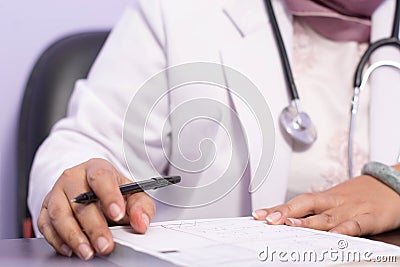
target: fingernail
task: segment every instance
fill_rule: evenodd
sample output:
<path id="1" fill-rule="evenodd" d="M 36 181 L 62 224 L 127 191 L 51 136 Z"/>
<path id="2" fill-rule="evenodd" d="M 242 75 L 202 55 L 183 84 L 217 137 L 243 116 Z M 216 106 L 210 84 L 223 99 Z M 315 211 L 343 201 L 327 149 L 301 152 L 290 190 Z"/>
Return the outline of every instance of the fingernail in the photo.
<path id="1" fill-rule="evenodd" d="M 124 215 L 122 212 L 121 208 L 115 203 L 112 203 L 109 207 L 109 211 L 111 216 L 113 220 L 118 221 L 122 219 Z"/>
<path id="2" fill-rule="evenodd" d="M 257 219 L 265 219 L 267 215 L 267 212 L 264 210 L 257 210 L 252 212 L 252 216 Z"/>
<path id="3" fill-rule="evenodd" d="M 66 244 L 62 244 L 60 248 L 62 252 L 62 254 L 68 257 L 71 257 L 72 256 L 72 252 L 71 248 L 67 245 Z"/>
<path id="4" fill-rule="evenodd" d="M 148 228 L 150 223 L 149 217 L 144 213 L 142 214 L 142 218 L 146 226 L 146 228 Z"/>
<path id="5" fill-rule="evenodd" d="M 89 245 L 85 243 L 83 243 L 79 245 L 78 250 L 81 258 L 85 260 L 89 260 L 93 256 L 93 252 Z"/>
<path id="6" fill-rule="evenodd" d="M 268 221 L 270 223 L 277 223 L 282 216 L 280 212 L 275 212 L 271 214 L 266 217 L 266 221 Z"/>
<path id="7" fill-rule="evenodd" d="M 97 251 L 100 253 L 104 253 L 102 252 L 106 251 L 110 244 L 109 243 L 106 238 L 102 237 L 99 237 L 97 240 L 96 245 L 97 243 Z"/>
<path id="8" fill-rule="evenodd" d="M 300 219 L 292 218 L 288 218 L 287 220 L 289 221 L 290 225 L 299 226 L 303 223 L 302 222 Z"/>

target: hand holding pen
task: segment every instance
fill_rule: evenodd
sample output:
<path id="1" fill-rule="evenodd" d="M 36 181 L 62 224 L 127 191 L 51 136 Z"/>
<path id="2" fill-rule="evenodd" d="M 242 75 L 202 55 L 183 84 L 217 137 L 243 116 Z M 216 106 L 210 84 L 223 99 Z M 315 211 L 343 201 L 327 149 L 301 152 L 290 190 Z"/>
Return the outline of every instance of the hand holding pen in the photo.
<path id="1" fill-rule="evenodd" d="M 140 192 L 128 195 L 124 197 L 120 186 L 132 182 L 120 173 L 116 169 L 110 162 L 102 159 L 92 159 L 67 170 L 62 174 L 44 200 L 38 220 L 38 228 L 49 243 L 62 255 L 69 256 L 73 253 L 85 260 L 93 258 L 95 254 L 107 255 L 113 250 L 114 244 L 111 232 L 108 227 L 108 220 L 122 224 L 130 224 L 136 233 L 145 233 L 155 213 L 155 205 L 152 199 L 144 192 Z M 78 196 L 84 192 L 93 192 L 100 205 L 88 205 L 71 202 L 74 198 L 77 203 Z"/>

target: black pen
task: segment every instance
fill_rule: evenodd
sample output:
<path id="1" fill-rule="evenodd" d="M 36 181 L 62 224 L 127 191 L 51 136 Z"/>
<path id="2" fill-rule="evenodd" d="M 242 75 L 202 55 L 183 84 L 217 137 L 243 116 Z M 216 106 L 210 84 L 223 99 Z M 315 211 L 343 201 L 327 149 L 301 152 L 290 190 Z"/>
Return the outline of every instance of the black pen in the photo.
<path id="1" fill-rule="evenodd" d="M 169 185 L 178 183 L 182 180 L 180 176 L 168 176 L 162 177 L 152 178 L 148 180 L 127 184 L 122 185 L 119 187 L 120 191 L 123 195 L 136 193 L 138 192 L 142 192 L 146 190 L 155 189 L 161 188 Z M 98 201 L 98 197 L 96 196 L 94 192 L 87 192 L 79 195 L 70 201 L 75 203 L 86 204 Z"/>

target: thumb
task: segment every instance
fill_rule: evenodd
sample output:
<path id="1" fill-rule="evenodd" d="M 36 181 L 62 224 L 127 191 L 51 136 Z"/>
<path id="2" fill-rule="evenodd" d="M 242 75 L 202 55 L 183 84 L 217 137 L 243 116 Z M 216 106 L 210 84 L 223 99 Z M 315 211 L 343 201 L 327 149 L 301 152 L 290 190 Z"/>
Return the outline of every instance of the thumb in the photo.
<path id="1" fill-rule="evenodd" d="M 142 192 L 140 193 L 136 193 L 129 196 L 127 200 L 127 215 L 128 213 L 130 223 L 133 229 L 136 233 L 140 233 L 142 234 L 146 232 L 149 226 L 150 221 L 151 221 L 155 214 L 155 209 L 156 211 L 155 205 L 152 199 L 146 193 Z"/>

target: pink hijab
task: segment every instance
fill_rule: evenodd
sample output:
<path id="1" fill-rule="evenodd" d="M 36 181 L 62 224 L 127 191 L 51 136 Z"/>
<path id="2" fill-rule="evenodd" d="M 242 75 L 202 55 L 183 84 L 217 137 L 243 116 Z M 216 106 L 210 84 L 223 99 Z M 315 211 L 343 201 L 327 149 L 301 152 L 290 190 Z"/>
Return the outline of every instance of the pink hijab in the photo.
<path id="1" fill-rule="evenodd" d="M 324 37 L 338 41 L 348 41 L 369 42 L 371 24 L 370 20 L 372 14 L 375 10 L 384 0 L 285 0 L 287 8 L 292 14 L 302 21 L 310 26 L 314 30 Z"/>

